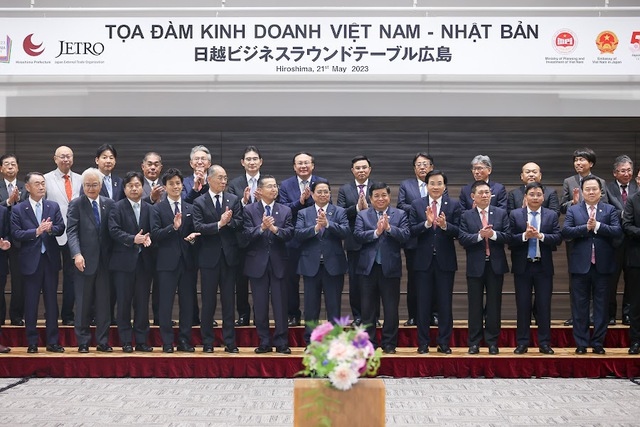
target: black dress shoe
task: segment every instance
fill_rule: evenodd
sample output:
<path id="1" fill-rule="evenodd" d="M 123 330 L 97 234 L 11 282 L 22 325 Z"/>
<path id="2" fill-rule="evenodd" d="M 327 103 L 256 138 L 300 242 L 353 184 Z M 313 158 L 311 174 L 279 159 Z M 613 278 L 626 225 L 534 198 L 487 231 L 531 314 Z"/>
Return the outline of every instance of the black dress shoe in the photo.
<path id="1" fill-rule="evenodd" d="M 438 326 L 439 320 L 437 315 L 432 315 L 432 317 L 430 321 L 430 326 Z"/>
<path id="2" fill-rule="evenodd" d="M 46 346 L 46 351 L 49 352 L 58 353 L 62 353 L 65 351 L 64 347 L 58 344 L 50 344 Z"/>
<path id="3" fill-rule="evenodd" d="M 98 344 L 96 348 L 97 351 L 99 352 L 103 352 L 108 353 L 113 352 L 113 348 L 109 345 L 107 344 Z"/>
<path id="4" fill-rule="evenodd" d="M 288 346 L 284 345 L 284 346 L 277 347 L 276 350 L 277 353 L 286 354 L 291 354 L 291 350 Z"/>
<path id="5" fill-rule="evenodd" d="M 362 319 L 360 318 L 356 318 L 352 321 L 351 326 L 353 327 L 357 326 L 361 326 L 362 324 Z"/>
<path id="6" fill-rule="evenodd" d="M 640 342 L 636 342 L 632 344 L 631 345 L 628 351 L 629 354 L 640 354 Z"/>
<path id="7" fill-rule="evenodd" d="M 414 326 L 416 325 L 415 320 L 414 318 L 409 318 L 404 324 L 404 326 Z"/>
<path id="8" fill-rule="evenodd" d="M 203 352 L 208 353 L 212 353 L 214 352 L 213 345 L 209 344 L 205 344 L 204 346 L 203 344 Z"/>
<path id="9" fill-rule="evenodd" d="M 471 354 L 478 354 L 479 352 L 479 346 L 477 345 L 471 345 L 469 348 L 468 353 Z"/>
<path id="10" fill-rule="evenodd" d="M 239 349 L 235 346 L 231 347 L 232 346 L 225 346 L 224 351 L 225 352 L 233 354 L 237 354 L 239 353 Z M 289 351 L 290 353 L 290 350 Z"/>
<path id="11" fill-rule="evenodd" d="M 490 345 L 488 351 L 490 355 L 496 355 L 499 353 L 499 349 L 497 345 Z"/>
<path id="12" fill-rule="evenodd" d="M 37 345 L 29 345 L 27 348 L 27 353 L 31 354 L 38 353 L 38 349 Z"/>
<path id="13" fill-rule="evenodd" d="M 24 320 L 22 319 L 12 319 L 11 321 L 11 325 L 14 326 L 24 326 Z"/>
<path id="14" fill-rule="evenodd" d="M 603 355 L 606 353 L 604 348 L 601 346 L 594 346 L 592 350 L 592 352 L 596 354 Z"/>
<path id="15" fill-rule="evenodd" d="M 300 318 L 296 317 L 289 317 L 288 320 L 288 326 L 291 327 L 296 327 L 301 325 L 301 323 Z"/>
<path id="16" fill-rule="evenodd" d="M 422 345 L 418 347 L 417 352 L 420 354 L 425 354 L 429 353 L 429 349 L 428 345 Z"/>
<path id="17" fill-rule="evenodd" d="M 114 319 L 113 318 L 110 322 L 110 326 L 117 326 L 117 321 Z M 95 318 L 92 324 L 92 326 L 93 326 L 97 325 L 95 323 Z"/>
<path id="18" fill-rule="evenodd" d="M 396 349 L 394 346 L 390 345 L 383 347 L 383 353 L 388 354 L 394 354 L 396 353 Z"/>
<path id="19" fill-rule="evenodd" d="M 582 355 L 586 354 L 586 347 L 582 346 L 577 346 L 576 351 L 575 349 L 575 354 L 579 354 Z"/>
<path id="20" fill-rule="evenodd" d="M 133 348 L 131 343 L 124 343 L 122 346 L 122 351 L 126 353 L 133 353 Z"/>
<path id="21" fill-rule="evenodd" d="M 571 318 L 567 319 L 564 323 L 564 326 L 572 326 L 573 324 L 573 318 Z"/>
<path id="22" fill-rule="evenodd" d="M 257 354 L 261 354 L 268 353 L 273 351 L 272 347 L 264 346 L 259 346 L 253 351 Z"/>
<path id="23" fill-rule="evenodd" d="M 88 344 L 80 344 L 78 347 L 78 352 L 81 353 L 89 353 L 89 348 Z"/>
<path id="24" fill-rule="evenodd" d="M 545 354 L 551 355 L 555 353 L 553 349 L 548 345 L 541 345 L 539 348 L 539 352 Z"/>
<path id="25" fill-rule="evenodd" d="M 181 342 L 176 346 L 176 350 L 179 352 L 195 352 L 195 347 L 189 343 L 185 342 Z"/>
<path id="26" fill-rule="evenodd" d="M 630 316 L 628 314 L 624 314 L 626 315 L 623 315 L 622 322 L 623 325 L 630 325 Z"/>
<path id="27" fill-rule="evenodd" d="M 450 354 L 452 353 L 451 349 L 448 345 L 440 344 L 437 347 L 437 352 L 439 353 Z"/>
<path id="28" fill-rule="evenodd" d="M 236 322 L 235 321 L 235 326 L 249 326 L 250 320 L 248 316 L 240 316 Z"/>
<path id="29" fill-rule="evenodd" d="M 611 326 L 616 325 L 616 319 L 613 317 L 609 319 L 608 325 Z"/>
<path id="30" fill-rule="evenodd" d="M 135 347 L 135 351 L 144 352 L 152 352 L 154 348 L 143 343 L 140 344 L 137 344 Z"/>
<path id="31" fill-rule="evenodd" d="M 90 326 L 96 326 L 96 322 L 95 318 L 93 319 L 91 319 L 90 324 Z"/>
<path id="32" fill-rule="evenodd" d="M 63 326 L 74 326 L 74 321 L 72 320 L 63 320 L 62 323 Z"/>
<path id="33" fill-rule="evenodd" d="M 165 344 L 162 348 L 163 353 L 173 353 L 174 351 L 173 345 Z"/>
<path id="34" fill-rule="evenodd" d="M 525 345 L 519 345 L 515 348 L 514 353 L 515 354 L 524 354 L 528 352 L 528 347 Z"/>
<path id="35" fill-rule="evenodd" d="M 376 328 L 382 328 L 382 323 L 378 320 L 376 320 Z"/>
<path id="36" fill-rule="evenodd" d="M 8 347 L 1 344 L 0 345 L 0 354 L 5 354 L 10 352 L 11 350 L 12 349 Z"/>
<path id="37" fill-rule="evenodd" d="M 214 319 L 212 323 L 213 327 L 217 327 L 219 326 L 218 322 Z"/>

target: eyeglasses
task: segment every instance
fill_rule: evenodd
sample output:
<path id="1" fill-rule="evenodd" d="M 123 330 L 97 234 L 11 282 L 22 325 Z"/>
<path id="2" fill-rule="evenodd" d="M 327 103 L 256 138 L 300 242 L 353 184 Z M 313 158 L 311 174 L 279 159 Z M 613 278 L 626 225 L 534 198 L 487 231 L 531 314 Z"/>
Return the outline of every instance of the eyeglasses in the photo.
<path id="1" fill-rule="evenodd" d="M 98 183 L 94 183 L 88 184 L 90 183 L 86 183 L 82 185 L 84 186 L 82 187 L 89 189 L 96 189 L 100 187 L 100 184 Z"/>
<path id="2" fill-rule="evenodd" d="M 634 171 L 633 170 L 629 168 L 627 169 L 622 169 L 616 170 L 617 173 L 624 174 L 630 174 Z"/>
<path id="3" fill-rule="evenodd" d="M 475 166 L 473 167 L 472 167 L 471 171 L 474 172 L 478 171 L 482 171 L 489 168 L 485 167 L 486 166 Z"/>
<path id="4" fill-rule="evenodd" d="M 194 157 L 193 156 L 192 161 L 196 162 L 200 161 L 204 162 L 209 161 L 209 158 L 207 157 Z"/>

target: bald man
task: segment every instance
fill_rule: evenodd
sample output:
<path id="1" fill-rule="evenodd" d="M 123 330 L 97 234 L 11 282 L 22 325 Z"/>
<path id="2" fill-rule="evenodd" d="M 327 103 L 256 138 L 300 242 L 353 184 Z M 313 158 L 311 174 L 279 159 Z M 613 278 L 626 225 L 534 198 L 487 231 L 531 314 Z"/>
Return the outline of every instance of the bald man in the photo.
<path id="1" fill-rule="evenodd" d="M 542 178 L 542 174 L 540 166 L 532 161 L 523 165 L 521 175 L 520 175 L 523 185 L 513 190 L 508 193 L 507 210 L 510 212 L 515 209 L 526 207 L 524 200 L 525 188 L 529 183 L 534 182 L 541 183 Z M 560 215 L 560 204 L 558 195 L 556 190 L 550 187 L 544 186 L 544 201 L 542 206 L 553 211 Z"/>

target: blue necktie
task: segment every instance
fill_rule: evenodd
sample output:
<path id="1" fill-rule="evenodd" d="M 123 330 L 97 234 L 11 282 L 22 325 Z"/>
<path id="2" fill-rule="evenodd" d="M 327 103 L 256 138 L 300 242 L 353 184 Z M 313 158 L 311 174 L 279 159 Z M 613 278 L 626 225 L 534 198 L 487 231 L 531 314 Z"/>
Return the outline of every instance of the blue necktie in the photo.
<path id="1" fill-rule="evenodd" d="M 530 259 L 534 259 L 536 258 L 537 250 L 537 245 L 538 239 L 536 238 L 530 238 L 528 241 L 528 258 Z M 538 228 L 538 224 L 537 217 L 538 212 L 533 212 L 532 210 L 531 214 L 532 218 L 530 224 L 533 227 Z"/>
<path id="2" fill-rule="evenodd" d="M 103 180 L 103 185 L 106 187 L 109 198 L 113 198 L 113 193 L 111 177 L 109 176 L 105 176 Z"/>
<path id="3" fill-rule="evenodd" d="M 176 202 L 178 201 L 174 202 L 175 206 L 174 213 L 176 215 L 180 213 L 179 206 L 178 202 Z"/>
<path id="4" fill-rule="evenodd" d="M 137 224 L 139 227 L 140 221 L 140 204 L 136 202 L 136 203 L 133 204 L 133 209 Z"/>
<path id="5" fill-rule="evenodd" d="M 220 202 L 220 197 L 219 195 L 215 195 L 216 200 L 215 205 L 215 209 L 218 216 L 220 217 L 222 213 L 222 210 Z"/>
<path id="6" fill-rule="evenodd" d="M 35 206 L 35 214 L 39 225 L 42 221 L 42 206 L 40 202 L 37 202 Z M 41 253 L 45 253 L 46 249 L 44 243 L 44 235 L 43 238 L 41 246 Z"/>
<path id="7" fill-rule="evenodd" d="M 425 197 L 427 195 L 426 188 L 426 183 L 422 182 L 421 184 L 420 182 L 420 191 L 421 197 Z"/>
<path id="8" fill-rule="evenodd" d="M 268 205 L 266 205 L 265 208 L 266 214 L 267 216 L 271 216 L 271 207 Z"/>
<path id="9" fill-rule="evenodd" d="M 100 217 L 98 205 L 96 201 L 92 201 L 92 204 L 93 212 L 96 224 L 99 229 L 100 226 Z"/>
<path id="10" fill-rule="evenodd" d="M 376 253 L 375 260 L 376 263 L 381 265 L 382 263 L 381 245 L 380 240 L 383 237 L 379 235 L 378 240 L 378 244 Z M 377 213 L 378 219 L 379 220 L 383 217 L 383 213 L 378 211 Z"/>

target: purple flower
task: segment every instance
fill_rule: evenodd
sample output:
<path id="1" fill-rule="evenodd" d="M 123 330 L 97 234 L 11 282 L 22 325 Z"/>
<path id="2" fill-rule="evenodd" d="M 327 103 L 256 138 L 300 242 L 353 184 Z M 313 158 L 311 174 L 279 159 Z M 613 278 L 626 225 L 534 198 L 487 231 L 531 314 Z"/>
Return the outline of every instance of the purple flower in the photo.
<path id="1" fill-rule="evenodd" d="M 338 318 L 334 318 L 334 323 L 340 326 L 345 327 L 350 325 L 351 323 L 350 316 L 346 316 Z"/>

